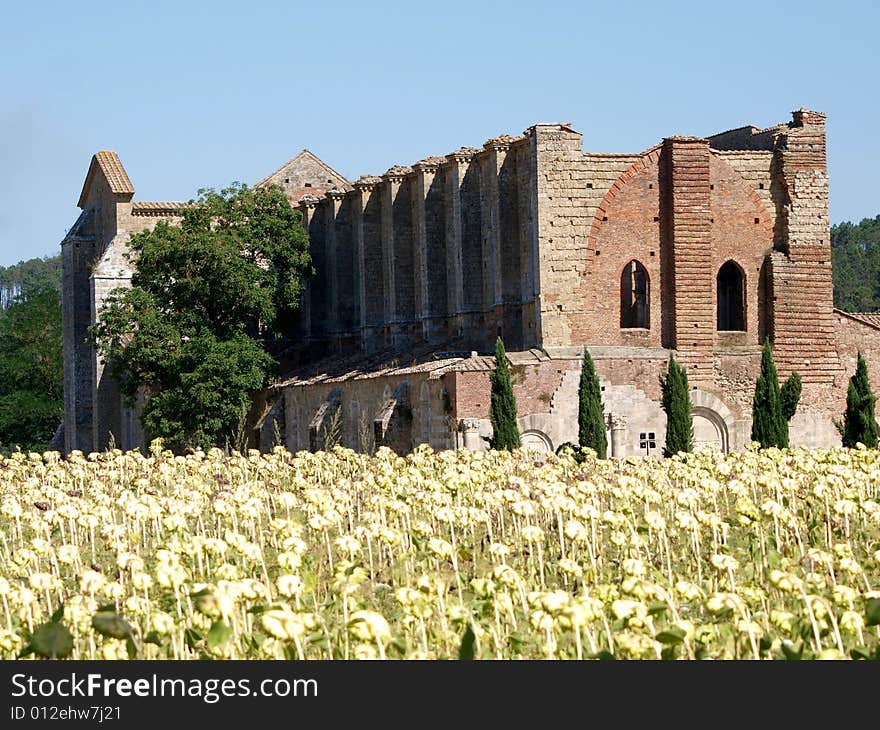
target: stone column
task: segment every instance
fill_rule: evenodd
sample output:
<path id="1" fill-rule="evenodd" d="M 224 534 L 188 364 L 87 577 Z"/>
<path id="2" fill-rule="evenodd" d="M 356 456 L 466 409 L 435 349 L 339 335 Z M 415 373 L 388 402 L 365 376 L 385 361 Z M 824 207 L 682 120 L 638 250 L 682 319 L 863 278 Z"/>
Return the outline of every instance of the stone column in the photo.
<path id="1" fill-rule="evenodd" d="M 357 293 L 360 315 L 359 324 L 362 348 L 368 352 L 374 349 L 374 339 L 372 329 L 377 323 L 373 320 L 368 293 L 375 292 L 376 288 L 382 285 L 381 276 L 377 282 L 375 278 L 370 276 L 371 264 L 368 260 L 370 245 L 376 242 L 369 240 L 365 216 L 366 207 L 376 187 L 381 184 L 381 178 L 374 176 L 362 176 L 354 184 L 352 215 L 352 227 L 358 264 L 357 279 Z"/>
<path id="2" fill-rule="evenodd" d="M 300 330 L 302 338 L 308 341 L 312 336 L 312 287 L 310 281 L 307 280 L 304 287 L 301 306 Z M 308 231 L 310 224 L 320 200 L 317 196 L 310 194 L 305 194 L 298 200 L 298 208 L 302 215 L 302 225 Z"/>
<path id="3" fill-rule="evenodd" d="M 338 188 L 333 188 L 326 193 L 325 213 L 326 247 L 327 252 L 326 257 L 328 272 L 329 295 L 328 308 L 328 332 L 336 341 L 340 329 L 339 322 L 339 282 L 338 269 L 339 265 L 338 256 L 338 244 L 336 228 L 336 219 L 342 201 L 346 192 Z"/>
<path id="4" fill-rule="evenodd" d="M 461 334 L 464 305 L 464 288 L 462 262 L 462 220 L 461 187 L 464 176 L 476 149 L 463 147 L 446 156 L 446 198 L 445 202 L 446 218 L 446 243 L 448 292 L 449 296 L 447 309 L 450 316 L 450 323 L 453 336 Z"/>
<path id="5" fill-rule="evenodd" d="M 493 342 L 495 338 L 495 327 L 503 322 L 503 270 L 501 248 L 501 217 L 499 183 L 499 174 L 509 149 L 512 138 L 505 136 L 489 139 L 484 145 L 485 154 L 482 160 L 482 168 L 483 184 L 481 188 L 481 197 L 483 236 L 486 246 L 483 254 L 487 264 L 487 276 L 484 282 L 484 303 L 487 309 L 493 310 L 495 322 L 489 333 Z"/>
<path id="6" fill-rule="evenodd" d="M 622 457 L 625 449 L 625 437 L 627 426 L 627 422 L 624 416 L 616 414 L 608 414 L 607 418 L 607 422 L 609 426 L 611 439 L 610 438 L 611 457 Z"/>
<path id="7" fill-rule="evenodd" d="M 423 339 L 431 339 L 431 330 L 429 300 L 429 271 L 426 216 L 426 198 L 440 164 L 444 158 L 428 158 L 413 164 L 414 173 L 412 203 L 414 256 L 413 256 L 415 287 L 415 313 L 421 324 Z M 435 267 L 440 262 L 430 262 Z"/>
<path id="8" fill-rule="evenodd" d="M 480 426 L 480 420 L 475 418 L 465 418 L 460 420 L 459 429 L 463 436 L 463 447 L 472 451 L 480 451 L 484 450 L 484 442 L 479 432 Z"/>

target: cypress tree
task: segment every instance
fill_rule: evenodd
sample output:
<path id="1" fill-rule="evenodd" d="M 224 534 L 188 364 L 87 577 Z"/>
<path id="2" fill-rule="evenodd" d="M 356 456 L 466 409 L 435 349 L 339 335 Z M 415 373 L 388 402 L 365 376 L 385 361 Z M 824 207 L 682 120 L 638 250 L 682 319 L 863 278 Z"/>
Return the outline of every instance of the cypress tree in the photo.
<path id="1" fill-rule="evenodd" d="M 590 355 L 586 347 L 584 347 L 583 354 L 582 369 L 579 383 L 578 442 L 581 447 L 589 447 L 596 451 L 598 458 L 606 458 L 607 442 L 603 409 L 599 380 Z"/>
<path id="2" fill-rule="evenodd" d="M 765 340 L 762 356 L 760 377 L 757 379 L 753 402 L 751 439 L 760 443 L 762 448 L 776 447 L 783 448 L 788 447 L 788 424 L 783 412 L 782 398 L 778 381 L 778 376 L 769 341 Z M 794 384 L 788 387 L 793 390 Z M 798 404 L 794 401 L 794 408 Z"/>
<path id="3" fill-rule="evenodd" d="M 667 370 L 660 380 L 662 392 L 662 407 L 667 416 L 666 437 L 664 456 L 668 457 L 680 452 L 691 452 L 693 447 L 693 424 L 688 381 L 686 372 L 670 354 Z"/>
<path id="4" fill-rule="evenodd" d="M 856 374 L 850 378 L 847 395 L 847 402 L 842 435 L 843 446 L 852 448 L 859 442 L 870 448 L 876 448 L 878 443 L 877 423 L 875 417 L 875 403 L 876 399 L 871 390 L 868 378 L 867 365 L 859 351 L 857 361 Z"/>
<path id="5" fill-rule="evenodd" d="M 491 389 L 490 418 L 493 429 L 492 448 L 499 450 L 512 450 L 520 447 L 521 443 L 517 422 L 517 408 L 512 386 L 508 361 L 502 340 L 498 336 L 495 348 L 495 367 L 490 376 Z"/>
<path id="6" fill-rule="evenodd" d="M 787 422 L 791 420 L 796 411 L 802 389 L 802 382 L 799 373 L 793 371 L 789 378 L 785 382 L 780 390 L 782 412 L 783 416 Z"/>

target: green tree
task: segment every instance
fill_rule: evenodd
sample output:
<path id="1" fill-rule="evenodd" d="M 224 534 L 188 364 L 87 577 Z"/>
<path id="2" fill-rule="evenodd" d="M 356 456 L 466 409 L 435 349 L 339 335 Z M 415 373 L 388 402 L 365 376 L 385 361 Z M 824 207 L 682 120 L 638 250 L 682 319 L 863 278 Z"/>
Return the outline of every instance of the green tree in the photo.
<path id="1" fill-rule="evenodd" d="M 780 394 L 782 414 L 786 422 L 789 422 L 795 413 L 800 399 L 802 388 L 802 382 L 801 377 L 797 371 L 793 371 L 780 390 Z"/>
<path id="2" fill-rule="evenodd" d="M 859 442 L 870 448 L 876 448 L 878 443 L 878 436 L 877 423 L 875 417 L 875 403 L 876 399 L 871 390 L 868 378 L 867 365 L 860 352 L 858 352 L 856 372 L 850 379 L 848 387 L 846 407 L 842 432 L 842 441 L 844 446 L 852 448 Z"/>
<path id="3" fill-rule="evenodd" d="M 495 352 L 495 366 L 490 376 L 491 391 L 490 412 L 490 418 L 493 429 L 492 448 L 499 450 L 512 450 L 520 447 L 521 443 L 520 435 L 517 423 L 517 407 L 512 385 L 508 361 L 502 339 L 498 337 L 496 341 Z"/>
<path id="4" fill-rule="evenodd" d="M 5 308 L 15 303 L 18 297 L 26 297 L 32 292 L 38 292 L 50 288 L 61 291 L 61 255 L 51 257 L 35 258 L 21 261 L 9 267 L 0 267 L 0 308 Z"/>
<path id="5" fill-rule="evenodd" d="M 866 218 L 857 224 L 844 222 L 831 227 L 831 248 L 835 306 L 849 312 L 871 312 L 880 310 L 880 214 L 874 218 Z"/>
<path id="6" fill-rule="evenodd" d="M 253 189 L 238 184 L 218 192 L 202 189 L 198 200 L 184 209 L 179 226 L 161 222 L 152 230 L 133 235 L 129 243 L 134 270 L 131 288 L 114 290 L 92 331 L 98 348 L 131 403 L 141 391 L 146 397 L 142 421 L 149 438 L 163 437 L 172 448 L 223 445 L 231 440 L 252 394 L 265 386 L 274 365 L 272 350 L 297 307 L 305 278 L 313 273 L 306 232 L 301 225 L 301 214 L 293 209 L 283 191 L 276 187 Z"/>
<path id="7" fill-rule="evenodd" d="M 605 458 L 607 450 L 607 441 L 600 385 L 592 359 L 586 346 L 583 350 L 582 370 L 579 383 L 578 442 L 581 447 L 589 447 L 596 451 L 599 458 Z"/>
<path id="8" fill-rule="evenodd" d="M 27 295 L 18 297 L 12 305 L 0 313 L 0 443 L 6 448 L 18 446 L 24 450 L 46 450 L 63 416 L 62 314 L 59 292 L 52 288 L 32 288 Z"/>
<path id="9" fill-rule="evenodd" d="M 756 383 L 753 401 L 751 439 L 760 443 L 762 448 L 776 447 L 783 448 L 788 447 L 788 424 L 783 412 L 782 398 L 778 381 L 778 376 L 769 341 L 765 340 L 762 356 L 760 375 Z"/>
<path id="10" fill-rule="evenodd" d="M 693 448 L 693 423 L 687 374 L 670 353 L 667 370 L 660 378 L 662 397 L 661 405 L 667 416 L 666 437 L 664 456 L 668 457 L 680 452 L 691 452 Z"/>

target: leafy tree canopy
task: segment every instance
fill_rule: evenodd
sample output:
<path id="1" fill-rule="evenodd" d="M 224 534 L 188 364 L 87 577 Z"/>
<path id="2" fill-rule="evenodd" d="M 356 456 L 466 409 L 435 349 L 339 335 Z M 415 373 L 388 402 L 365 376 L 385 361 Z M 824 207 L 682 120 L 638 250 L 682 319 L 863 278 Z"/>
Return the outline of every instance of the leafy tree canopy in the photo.
<path id="1" fill-rule="evenodd" d="M 19 447 L 24 450 L 45 450 L 63 416 L 62 318 L 60 296 L 56 289 L 50 288 L 32 288 L 26 296 L 19 296 L 12 305 L 0 312 L 0 443 L 5 448 Z"/>
<path id="2" fill-rule="evenodd" d="M 47 288 L 53 288 L 60 291 L 62 275 L 61 268 L 61 256 L 57 255 L 53 257 L 34 258 L 6 267 L 0 266 L 0 307 L 5 308 L 14 303 L 19 296 L 26 296 L 32 292 L 37 292 Z"/>
<path id="3" fill-rule="evenodd" d="M 856 224 L 845 222 L 832 226 L 831 231 L 832 260 L 834 285 L 834 303 L 837 308 L 852 312 L 865 312 L 880 311 L 880 214 L 873 219 L 867 218 Z"/>
<path id="4" fill-rule="evenodd" d="M 149 439 L 160 435 L 173 447 L 223 445 L 230 440 L 252 393 L 264 386 L 274 364 L 272 348 L 298 305 L 306 277 L 313 273 L 307 235 L 301 224 L 301 214 L 292 208 L 282 189 L 275 187 L 254 189 L 238 184 L 221 191 L 201 190 L 199 199 L 184 211 L 179 226 L 161 222 L 152 230 L 133 235 L 129 244 L 134 270 L 131 288 L 112 291 L 93 333 L 98 347 L 131 403 L 142 388 L 147 398 L 142 414 Z"/>

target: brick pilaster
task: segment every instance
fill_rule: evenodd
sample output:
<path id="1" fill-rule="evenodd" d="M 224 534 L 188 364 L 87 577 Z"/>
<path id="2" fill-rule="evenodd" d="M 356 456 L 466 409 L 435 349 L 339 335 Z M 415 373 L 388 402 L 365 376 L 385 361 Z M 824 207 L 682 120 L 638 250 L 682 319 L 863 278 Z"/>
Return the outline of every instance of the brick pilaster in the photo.
<path id="1" fill-rule="evenodd" d="M 682 365 L 687 369 L 689 381 L 711 380 L 715 329 L 714 290 L 715 278 L 712 261 L 710 183 L 710 155 L 708 139 L 687 137 L 672 137 L 664 140 L 663 153 L 665 168 L 664 243 L 664 271 L 672 274 L 662 283 L 669 288 L 662 298 L 667 309 L 666 344 L 675 348 Z"/>

